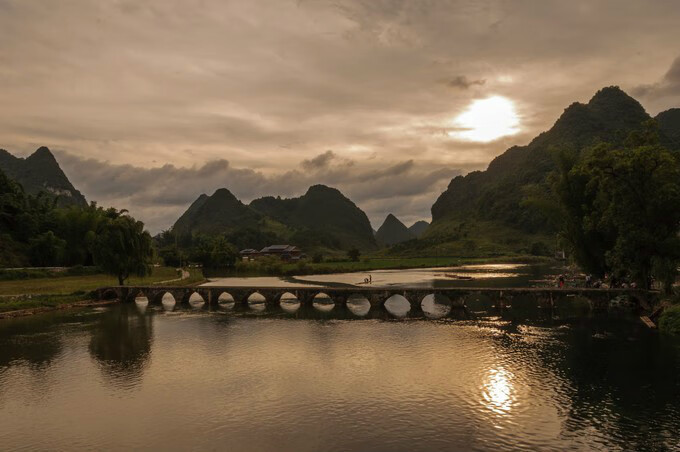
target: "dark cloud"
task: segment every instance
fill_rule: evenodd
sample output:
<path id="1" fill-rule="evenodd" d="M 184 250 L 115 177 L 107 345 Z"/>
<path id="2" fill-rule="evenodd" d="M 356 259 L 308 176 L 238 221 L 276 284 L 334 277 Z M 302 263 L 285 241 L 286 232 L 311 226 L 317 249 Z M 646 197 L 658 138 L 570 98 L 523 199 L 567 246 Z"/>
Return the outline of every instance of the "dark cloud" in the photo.
<path id="1" fill-rule="evenodd" d="M 315 170 L 327 167 L 329 164 L 336 156 L 330 149 L 324 153 L 320 154 L 312 159 L 303 160 L 301 164 L 304 169 L 311 170 Z"/>
<path id="2" fill-rule="evenodd" d="M 430 219 L 429 208 L 451 178 L 461 172 L 457 170 L 432 168 L 426 164 L 416 165 L 412 160 L 394 163 L 380 162 L 355 166 L 353 161 L 340 159 L 336 162 L 330 150 L 310 160 L 318 162 L 313 168 L 300 164 L 303 171 L 296 169 L 270 174 L 243 168 L 234 168 L 227 160 L 217 160 L 193 167 L 179 167 L 169 164 L 153 168 L 138 167 L 129 164 L 117 165 L 94 159 L 85 159 L 64 151 L 56 153 L 61 166 L 74 184 L 90 200 L 96 200 L 101 205 L 114 205 L 120 208 L 127 208 L 154 232 L 170 227 L 192 201 L 202 193 L 212 194 L 219 187 L 226 187 L 245 202 L 265 195 L 296 196 L 303 194 L 310 185 L 321 183 L 336 187 L 365 210 L 373 222 L 382 220 L 385 202 L 393 203 L 396 198 L 401 202 L 391 208 L 394 213 L 405 218 Z"/>
<path id="3" fill-rule="evenodd" d="M 640 96 L 656 97 L 672 95 L 673 96 L 680 96 L 680 55 L 673 62 L 668 70 L 660 81 L 656 83 L 639 85 L 632 90 L 632 94 Z"/>
<path id="4" fill-rule="evenodd" d="M 457 89 L 468 89 L 474 86 L 482 86 L 486 83 L 486 79 L 470 79 L 463 75 L 459 75 L 442 81 L 443 84 L 450 88 Z"/>

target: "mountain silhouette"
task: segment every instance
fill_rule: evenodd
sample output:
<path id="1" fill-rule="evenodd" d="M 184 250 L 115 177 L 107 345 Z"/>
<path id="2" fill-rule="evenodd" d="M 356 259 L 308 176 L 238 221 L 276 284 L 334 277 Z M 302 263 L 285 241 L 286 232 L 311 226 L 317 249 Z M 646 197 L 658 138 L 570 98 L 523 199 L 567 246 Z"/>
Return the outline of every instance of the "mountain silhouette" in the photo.
<path id="1" fill-rule="evenodd" d="M 27 158 L 16 157 L 4 149 L 0 149 L 0 168 L 7 176 L 20 184 L 27 193 L 35 195 L 41 192 L 57 197 L 58 206 L 86 206 L 87 202 L 85 198 L 72 184 L 62 170 L 51 151 L 46 147 L 41 147 Z"/>

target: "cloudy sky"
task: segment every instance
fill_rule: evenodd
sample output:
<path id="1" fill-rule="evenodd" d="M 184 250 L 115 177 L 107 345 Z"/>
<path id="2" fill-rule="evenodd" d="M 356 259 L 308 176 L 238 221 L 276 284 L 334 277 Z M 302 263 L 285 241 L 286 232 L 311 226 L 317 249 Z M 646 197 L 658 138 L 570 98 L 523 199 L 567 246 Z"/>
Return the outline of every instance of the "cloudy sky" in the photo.
<path id="1" fill-rule="evenodd" d="M 524 144 L 551 125 L 572 101 L 586 102 L 601 86 L 618 85 L 636 96 L 652 115 L 680 103 L 680 8 L 677 1 L 612 1 L 260 0 L 0 0 L 0 147 L 23 157 L 44 144 L 53 150 L 69 178 L 89 200 L 128 209 L 154 232 L 168 227 L 198 195 L 225 186 L 246 202 L 263 195 L 297 196 L 316 182 L 337 187 L 366 211 L 376 229 L 387 213 L 393 212 L 407 224 L 430 217 L 429 208 L 454 175 L 485 168 L 491 159 L 513 144 Z"/>

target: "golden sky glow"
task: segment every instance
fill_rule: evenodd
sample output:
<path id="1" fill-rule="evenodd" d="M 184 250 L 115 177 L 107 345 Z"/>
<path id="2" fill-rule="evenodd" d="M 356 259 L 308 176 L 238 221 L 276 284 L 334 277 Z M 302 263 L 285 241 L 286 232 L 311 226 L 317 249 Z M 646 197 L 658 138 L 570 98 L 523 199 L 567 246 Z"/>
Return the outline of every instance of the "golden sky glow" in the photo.
<path id="1" fill-rule="evenodd" d="M 127 209 L 155 232 L 170 226 L 197 196 L 224 187 L 246 202 L 263 195 L 299 196 L 317 182 L 337 187 L 366 212 L 376 229 L 389 212 L 408 224 L 430 217 L 430 207 L 454 176 L 485 168 L 492 159 L 514 145 L 522 145 L 549 128 L 571 102 L 586 102 L 603 86 L 618 85 L 638 99 L 651 114 L 680 105 L 680 64 L 673 66 L 680 53 L 680 9 L 675 1 L 591 0 L 516 2 L 465 0 L 412 1 L 394 0 L 152 0 L 72 1 L 0 0 L 0 147 L 22 157 L 45 145 L 54 151 L 67 176 L 88 200 Z"/>

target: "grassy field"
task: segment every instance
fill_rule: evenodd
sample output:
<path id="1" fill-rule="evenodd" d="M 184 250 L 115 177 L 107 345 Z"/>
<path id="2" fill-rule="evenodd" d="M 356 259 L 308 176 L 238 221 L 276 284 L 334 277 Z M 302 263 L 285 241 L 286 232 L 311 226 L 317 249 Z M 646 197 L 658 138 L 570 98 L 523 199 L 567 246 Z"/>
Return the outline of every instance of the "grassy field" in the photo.
<path id="1" fill-rule="evenodd" d="M 51 277 L 0 281 L 0 312 L 41 307 L 48 307 L 71 303 L 87 299 L 88 292 L 99 287 L 117 285 L 117 279 L 109 275 L 101 274 L 90 274 L 92 275 Z M 132 285 L 149 285 L 178 278 L 176 269 L 167 267 L 154 268 L 153 274 L 145 278 L 131 277 L 127 284 Z M 205 280 L 200 269 L 191 269 L 189 278 L 168 283 L 174 285 L 189 285 Z"/>

